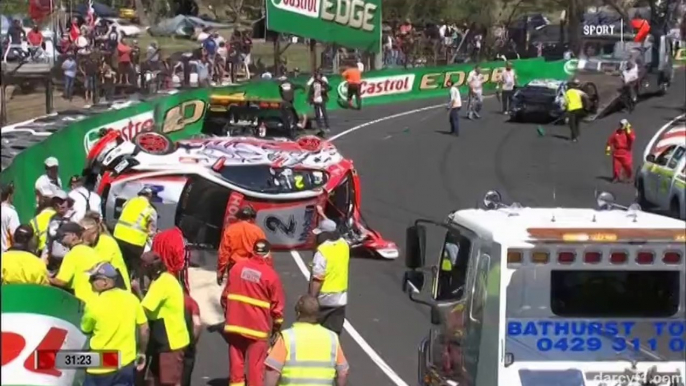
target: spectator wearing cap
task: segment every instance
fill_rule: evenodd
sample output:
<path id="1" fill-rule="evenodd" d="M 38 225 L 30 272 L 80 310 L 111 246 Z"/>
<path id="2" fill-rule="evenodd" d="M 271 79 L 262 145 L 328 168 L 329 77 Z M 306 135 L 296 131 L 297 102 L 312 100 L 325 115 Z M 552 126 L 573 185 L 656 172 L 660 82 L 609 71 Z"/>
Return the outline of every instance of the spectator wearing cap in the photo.
<path id="1" fill-rule="evenodd" d="M 64 257 L 69 250 L 66 246 L 62 245 L 57 239 L 57 232 L 60 226 L 70 221 L 70 201 L 66 192 L 57 190 L 51 200 L 53 208 L 55 209 L 55 213 L 50 219 L 47 231 L 45 248 L 42 252 L 41 256 L 47 258 L 49 272 L 57 271 Z"/>
<path id="2" fill-rule="evenodd" d="M 149 288 L 143 299 L 142 304 L 150 323 L 151 333 L 151 339 L 148 348 L 151 372 L 157 385 L 180 385 L 182 381 L 185 350 L 190 343 L 190 338 L 185 318 L 184 291 L 178 280 L 168 272 L 164 263 L 160 257 L 153 252 L 146 252 L 141 257 L 141 269 L 151 281 Z"/>
<path id="3" fill-rule="evenodd" d="M 56 189 L 51 195 L 49 199 L 49 206 L 44 207 L 30 222 L 38 239 L 38 248 L 41 253 L 49 246 L 49 242 L 54 240 L 57 229 L 69 210 L 68 196 L 62 189 Z"/>
<path id="4" fill-rule="evenodd" d="M 327 218 L 322 208 L 318 206 L 318 211 L 322 219 L 318 227 L 313 230 L 317 240 L 317 247 L 313 258 L 311 278 L 309 286 L 309 294 L 319 299 L 320 308 L 319 321 L 323 326 L 340 335 L 342 331 L 345 318 L 345 310 L 347 303 L 348 275 L 349 271 L 350 247 L 347 241 L 341 236 L 334 221 Z"/>
<path id="5" fill-rule="evenodd" d="M 90 285 L 97 301 L 87 302 L 81 322 L 81 330 L 90 336 L 89 349 L 95 351 L 118 351 L 120 356 L 120 367 L 116 369 L 103 369 L 99 368 L 87 369 L 83 385 L 88 386 L 112 385 L 123 386 L 134 386 L 136 374 L 136 370 L 144 370 L 146 362 L 145 350 L 149 339 L 149 329 L 146 316 L 140 301 L 135 295 L 128 291 L 117 288 L 116 283 L 119 274 L 114 266 L 105 262 L 97 264 L 88 271 Z"/>
<path id="6" fill-rule="evenodd" d="M 71 101 L 73 97 L 73 92 L 75 79 L 77 72 L 78 67 L 75 59 L 73 54 L 67 53 L 65 59 L 62 63 L 61 67 L 63 71 L 64 77 L 64 94 L 63 96 L 66 100 Z"/>
<path id="7" fill-rule="evenodd" d="M 245 206 L 240 209 L 236 216 L 237 221 L 226 228 L 223 233 L 218 252 L 217 280 L 218 285 L 222 285 L 225 276 L 231 268 L 236 262 L 251 256 L 253 251 L 253 247 L 258 240 L 267 238 L 264 232 L 255 222 L 257 213 L 251 206 Z M 220 302 L 225 309 L 226 302 L 226 292 L 229 286 L 225 286 Z"/>
<path id="8" fill-rule="evenodd" d="M 129 272 L 133 277 L 137 277 L 137 267 L 141 256 L 150 237 L 156 233 L 156 226 L 157 214 L 151 203 L 153 192 L 148 186 L 139 191 L 138 196 L 127 200 L 123 205 L 121 214 L 116 225 L 115 224 L 113 235 L 119 245 Z"/>
<path id="9" fill-rule="evenodd" d="M 100 256 L 94 249 L 86 245 L 83 240 L 83 235 L 84 229 L 77 223 L 69 222 L 60 226 L 56 240 L 65 246 L 69 248 L 69 252 L 64 257 L 56 276 L 50 279 L 52 285 L 73 291 L 75 296 L 86 303 L 92 299 L 95 295 L 90 284 L 88 270 L 92 269 L 97 263 L 104 262 L 104 257 Z"/>
<path id="10" fill-rule="evenodd" d="M 36 202 L 38 207 L 39 206 L 43 198 L 50 198 L 57 189 L 62 189 L 62 183 L 59 177 L 59 161 L 54 157 L 47 157 L 44 162 L 46 172 L 37 179 L 35 183 L 35 189 L 37 198 Z"/>
<path id="11" fill-rule="evenodd" d="M 84 186 L 84 177 L 76 175 L 70 179 L 70 187 L 71 189 L 68 195 L 73 202 L 72 209 L 71 220 L 75 222 L 81 221 L 87 212 L 94 211 L 101 215 L 102 215 L 101 207 L 102 203 L 101 197 L 97 193 L 93 192 Z"/>
<path id="12" fill-rule="evenodd" d="M 251 258 L 239 260 L 229 273 L 227 284 L 227 304 L 225 312 L 226 319 L 224 329 L 229 347 L 229 370 L 230 374 L 229 385 L 246 385 L 246 365 L 247 363 L 247 385 L 264 385 L 265 362 L 269 346 L 268 339 L 277 334 L 281 329 L 285 299 L 282 283 L 278 274 L 268 261 L 271 246 L 265 238 L 255 242 Z"/>
<path id="13" fill-rule="evenodd" d="M 4 252 L 12 246 L 13 237 L 14 233 L 20 224 L 18 214 L 13 205 L 14 188 L 13 184 L 6 184 L 2 183 L 0 186 L 1 201 L 1 232 L 0 230 L 1 251 Z"/>
<path id="14" fill-rule="evenodd" d="M 102 228 L 100 222 L 100 215 L 96 212 L 88 212 L 79 223 L 84 230 L 83 235 L 84 242 L 91 247 L 107 262 L 114 266 L 120 274 L 116 283 L 119 288 L 131 291 L 131 286 L 129 274 L 120 249 L 116 241 L 109 235 L 102 232 Z"/>
<path id="15" fill-rule="evenodd" d="M 35 255 L 35 240 L 33 231 L 31 227 L 27 225 L 21 225 L 16 230 L 13 237 L 16 242 L 7 251 L 3 251 L 0 261 L 2 268 L 2 284 L 30 284 L 49 285 L 47 270 L 45 263 Z"/>

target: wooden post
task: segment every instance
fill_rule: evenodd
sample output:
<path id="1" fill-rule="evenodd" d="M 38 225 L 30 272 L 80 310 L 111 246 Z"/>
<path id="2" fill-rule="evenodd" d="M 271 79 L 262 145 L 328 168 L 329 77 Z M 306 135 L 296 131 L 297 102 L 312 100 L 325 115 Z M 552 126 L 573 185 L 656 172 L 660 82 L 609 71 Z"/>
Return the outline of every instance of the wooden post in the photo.
<path id="1" fill-rule="evenodd" d="M 281 63 L 280 56 L 281 52 L 280 45 L 280 40 L 281 34 L 277 34 L 274 41 L 274 77 L 278 77 L 281 75 L 280 72 L 280 61 Z"/>
<path id="2" fill-rule="evenodd" d="M 315 39 L 310 39 L 309 46 L 310 56 L 311 70 L 311 74 L 314 74 L 317 70 L 317 51 L 316 47 L 317 43 Z"/>
<path id="3" fill-rule="evenodd" d="M 6 88 L 5 79 L 3 79 L 2 83 L 0 86 L 0 125 L 5 126 L 7 122 L 7 109 L 6 104 L 7 106 L 6 93 Z"/>
<path id="4" fill-rule="evenodd" d="M 49 114 L 53 113 L 54 110 L 53 105 L 53 85 L 52 78 L 53 77 L 49 76 L 45 78 L 45 99 L 46 113 Z"/>

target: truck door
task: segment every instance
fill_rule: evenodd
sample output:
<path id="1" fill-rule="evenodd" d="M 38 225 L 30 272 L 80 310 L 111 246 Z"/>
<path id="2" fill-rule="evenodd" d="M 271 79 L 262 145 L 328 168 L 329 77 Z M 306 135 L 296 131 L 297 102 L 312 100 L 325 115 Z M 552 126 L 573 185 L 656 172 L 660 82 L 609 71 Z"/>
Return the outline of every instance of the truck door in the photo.
<path id="1" fill-rule="evenodd" d="M 680 165 L 686 151 L 685 146 L 677 146 L 670 159 L 662 169 L 658 177 L 659 178 L 658 187 L 658 198 L 656 203 L 658 204 L 660 208 L 669 209 L 670 201 L 672 197 L 670 193 L 676 177 L 678 173 L 678 168 Z"/>
<path id="2" fill-rule="evenodd" d="M 434 370 L 442 377 L 455 381 L 460 385 L 474 385 L 481 339 L 481 324 L 478 318 L 480 312 L 477 308 L 483 306 L 482 302 L 473 302 L 476 296 L 483 296 L 475 289 L 479 255 L 478 238 L 466 231 L 462 232 L 452 229 L 447 232 L 434 276 L 433 289 L 433 297 L 438 303 L 441 316 L 441 323 L 432 334 L 432 358 Z"/>

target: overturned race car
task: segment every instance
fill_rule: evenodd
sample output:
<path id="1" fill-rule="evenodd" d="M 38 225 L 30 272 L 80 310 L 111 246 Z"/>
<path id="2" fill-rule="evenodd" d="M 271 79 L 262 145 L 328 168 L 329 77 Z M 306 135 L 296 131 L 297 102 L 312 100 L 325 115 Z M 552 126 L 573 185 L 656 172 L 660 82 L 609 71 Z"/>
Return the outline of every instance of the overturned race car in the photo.
<path id="1" fill-rule="evenodd" d="M 89 152 L 85 174 L 103 198 L 103 215 L 108 228 L 115 225 L 125 201 L 134 196 L 144 187 L 150 187 L 154 193 L 153 204 L 159 213 L 158 227 L 162 229 L 179 226 L 190 244 L 200 248 L 218 248 L 223 228 L 234 221 L 239 208 L 250 204 L 257 213 L 256 223 L 262 227 L 275 250 L 312 249 L 316 244 L 311 232 L 319 222 L 317 206 L 322 206 L 326 216 L 337 223 L 342 234 L 354 250 L 371 252 L 385 259 L 396 259 L 400 253 L 393 242 L 385 240 L 365 223 L 360 211 L 360 182 L 352 161 L 343 157 L 331 143 L 314 136 L 304 136 L 295 141 L 280 139 L 271 140 L 245 137 L 212 137 L 172 142 L 166 135 L 156 132 L 142 132 L 127 142 L 118 131 L 107 131 Z"/>

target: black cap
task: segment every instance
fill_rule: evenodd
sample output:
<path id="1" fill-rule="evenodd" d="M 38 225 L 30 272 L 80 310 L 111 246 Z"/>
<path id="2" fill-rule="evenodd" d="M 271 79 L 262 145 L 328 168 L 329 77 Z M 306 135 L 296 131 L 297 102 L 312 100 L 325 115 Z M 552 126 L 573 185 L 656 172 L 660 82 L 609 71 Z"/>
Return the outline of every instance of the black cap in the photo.
<path id="1" fill-rule="evenodd" d="M 22 244 L 26 245 L 33 238 L 35 234 L 33 228 L 29 225 L 20 225 L 15 231 L 13 237 L 14 242 L 18 244 Z"/>
<path id="2" fill-rule="evenodd" d="M 77 235 L 77 236 L 81 236 L 84 230 L 78 223 L 72 222 L 68 222 L 63 224 L 57 229 L 56 236 L 56 240 L 61 241 L 67 233 L 73 233 Z"/>
<path id="3" fill-rule="evenodd" d="M 270 243 L 266 240 L 265 239 L 261 239 L 256 241 L 253 247 L 253 252 L 256 254 L 264 256 L 270 253 L 271 247 Z"/>

